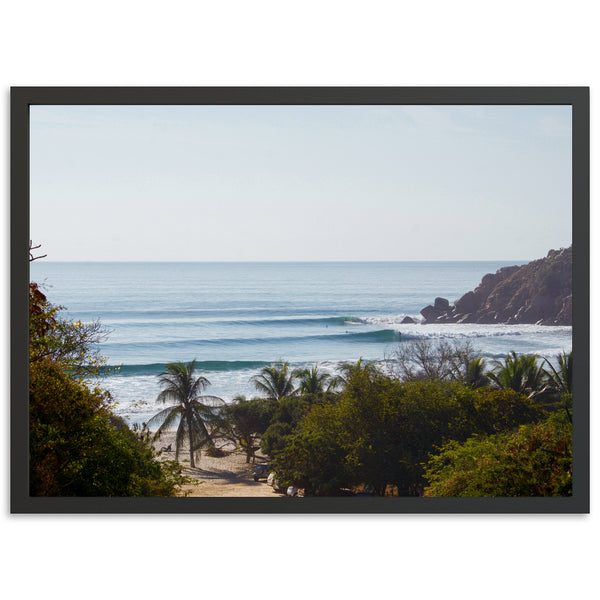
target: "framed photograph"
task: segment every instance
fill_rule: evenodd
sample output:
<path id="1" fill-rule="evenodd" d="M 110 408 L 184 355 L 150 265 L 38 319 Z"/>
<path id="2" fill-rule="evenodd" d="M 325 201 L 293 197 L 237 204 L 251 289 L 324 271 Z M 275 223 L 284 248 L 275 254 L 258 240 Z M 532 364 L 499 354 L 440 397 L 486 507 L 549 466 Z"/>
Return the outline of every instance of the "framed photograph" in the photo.
<path id="1" fill-rule="evenodd" d="M 484 88 L 17 88 L 11 90 L 11 310 L 12 314 L 11 512 L 21 513 L 589 513 L 589 89 L 584 87 Z"/>

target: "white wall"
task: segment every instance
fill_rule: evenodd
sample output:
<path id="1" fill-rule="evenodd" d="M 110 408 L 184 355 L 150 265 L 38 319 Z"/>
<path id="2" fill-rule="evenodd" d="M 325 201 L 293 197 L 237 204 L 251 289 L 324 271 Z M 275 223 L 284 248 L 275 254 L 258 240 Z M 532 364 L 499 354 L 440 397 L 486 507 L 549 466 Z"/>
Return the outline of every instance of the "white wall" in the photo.
<path id="1" fill-rule="evenodd" d="M 4 183 L 3 237 L 2 352 L 0 380 L 8 398 L 8 86 L 17 85 L 588 85 L 592 87 L 592 166 L 598 131 L 594 121 L 599 107 L 598 41 L 592 1 L 505 1 L 499 4 L 476 1 L 382 2 L 331 1 L 129 2 L 109 0 L 100 3 L 32 0 L 4 5 L 0 38 L 4 143 L 0 162 Z M 8 516 L 8 443 L 3 444 L 4 517 L 2 521 L 4 587 L 23 598 L 95 598 L 138 593 L 146 597 L 286 597 L 359 597 L 542 598 L 587 597 L 596 586 L 598 523 L 597 481 L 592 479 L 592 516 L 239 516 Z M 592 468 L 597 467 L 598 449 L 592 435 Z M 593 243 L 592 274 L 598 261 L 598 245 Z M 592 410 L 592 434 L 597 433 L 597 410 Z M 8 441 L 7 408 L 2 413 Z M 597 228 L 597 209 L 592 207 L 593 226 Z M 173 567 L 179 560 L 186 567 L 174 573 Z M 592 407 L 599 389 L 592 387 Z"/>

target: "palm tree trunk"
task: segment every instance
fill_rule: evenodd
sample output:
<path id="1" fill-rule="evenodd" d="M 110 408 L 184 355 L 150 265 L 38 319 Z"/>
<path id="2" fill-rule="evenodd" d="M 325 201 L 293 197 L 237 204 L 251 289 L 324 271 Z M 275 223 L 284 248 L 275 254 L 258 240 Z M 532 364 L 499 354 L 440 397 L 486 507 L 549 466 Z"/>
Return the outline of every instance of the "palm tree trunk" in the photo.
<path id="1" fill-rule="evenodd" d="M 191 468 L 195 468 L 195 464 L 194 455 L 195 453 L 193 449 L 192 440 L 192 435 L 190 431 L 189 436 L 189 443 L 190 449 L 189 447 L 190 457 L 190 464 Z"/>
<path id="2" fill-rule="evenodd" d="M 249 463 L 252 455 L 252 438 L 253 437 L 249 436 L 245 438 L 246 450 L 246 463 Z"/>

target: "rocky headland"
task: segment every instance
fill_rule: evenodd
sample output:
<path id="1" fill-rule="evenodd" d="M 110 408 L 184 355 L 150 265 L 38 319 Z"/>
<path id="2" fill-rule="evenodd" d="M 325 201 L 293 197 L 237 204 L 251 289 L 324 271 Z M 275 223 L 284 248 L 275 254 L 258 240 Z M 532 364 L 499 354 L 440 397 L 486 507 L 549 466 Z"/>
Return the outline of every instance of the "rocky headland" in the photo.
<path id="1" fill-rule="evenodd" d="M 423 308 L 420 312 L 424 319 L 423 324 L 440 323 L 519 324 L 572 325 L 572 247 L 564 249 L 550 250 L 547 256 L 521 266 L 503 267 L 494 274 L 486 274 L 477 288 L 465 294 L 451 305 L 446 298 L 436 298 L 434 304 Z"/>

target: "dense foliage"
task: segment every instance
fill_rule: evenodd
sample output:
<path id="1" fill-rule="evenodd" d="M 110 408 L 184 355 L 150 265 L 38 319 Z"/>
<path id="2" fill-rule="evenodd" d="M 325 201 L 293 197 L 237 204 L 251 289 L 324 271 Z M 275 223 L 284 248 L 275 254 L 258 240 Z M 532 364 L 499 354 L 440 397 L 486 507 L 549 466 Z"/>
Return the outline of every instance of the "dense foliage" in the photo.
<path id="1" fill-rule="evenodd" d="M 304 418 L 314 405 L 327 404 L 336 400 L 336 396 L 330 392 L 321 392 L 314 394 L 307 394 L 297 397 L 290 397 L 282 398 L 275 406 L 268 426 L 261 437 L 260 447 L 263 452 L 269 455 L 273 455 L 287 446 L 290 437 L 297 434 Z"/>
<path id="2" fill-rule="evenodd" d="M 269 426 L 276 408 L 275 402 L 271 400 L 258 398 L 248 400 L 243 396 L 238 396 L 229 404 L 225 407 L 222 414 L 224 423 L 223 436 L 244 451 L 246 455 L 246 462 L 250 462 L 259 446 L 259 440 Z"/>
<path id="3" fill-rule="evenodd" d="M 267 398 L 236 399 L 223 413 L 229 426 L 229 438 L 251 458 L 259 445 L 264 454 L 271 457 L 282 489 L 291 484 L 305 489 L 307 494 L 332 495 L 346 493 L 345 489 L 369 490 L 378 495 L 470 495 L 568 495 L 570 491 L 570 443 L 572 353 L 557 356 L 557 366 L 536 356 L 512 353 L 490 365 L 467 344 L 422 341 L 408 345 L 384 362 L 385 372 L 369 361 L 341 364 L 337 376 L 328 376 L 317 367 L 292 371 L 284 360 L 264 369 L 252 381 Z M 498 456 L 511 457 L 512 463 L 487 460 L 493 451 Z M 463 489 L 458 483 L 472 480 L 472 485 Z M 467 463 L 470 451 L 476 466 Z M 508 485 L 512 476 L 515 486 Z"/>
<path id="4" fill-rule="evenodd" d="M 103 357 L 99 353 L 97 344 L 104 339 L 106 333 L 98 322 L 86 324 L 61 318 L 60 313 L 63 307 L 52 305 L 41 291 L 36 283 L 31 283 L 29 289 L 29 356 L 30 364 L 34 364 L 44 360 L 49 360 L 60 365 L 74 376 L 78 378 L 92 374 L 97 374 L 102 362 Z"/>
<path id="5" fill-rule="evenodd" d="M 154 459 L 153 450 L 110 411 L 110 394 L 91 383 L 89 376 L 97 372 L 102 361 L 92 344 L 103 334 L 98 324 L 86 325 L 61 318 L 60 307 L 53 307 L 35 283 L 31 284 L 29 292 L 30 314 L 30 386 L 29 394 L 30 424 L 30 494 L 36 496 L 156 496 L 173 495 L 178 484 L 184 481 L 173 463 L 160 463 Z"/>
<path id="6" fill-rule="evenodd" d="M 475 436 L 461 444 L 455 441 L 448 442 L 436 456 L 431 457 L 425 476 L 429 484 L 425 491 L 426 496 L 478 497 L 563 496 L 572 495 L 572 440 L 570 423 L 558 423 L 550 421 L 521 426 L 516 432 L 508 432 L 490 436 Z"/>
<path id="7" fill-rule="evenodd" d="M 403 382 L 363 369 L 358 369 L 351 375 L 335 403 L 315 403 L 302 421 L 299 433 L 288 438 L 284 447 L 275 453 L 275 462 L 279 478 L 305 488 L 311 493 L 330 494 L 341 488 L 366 485 L 382 496 L 391 485 L 401 495 L 420 495 L 425 485 L 423 465 L 437 448 L 450 440 L 464 441 L 474 433 L 494 433 L 509 430 L 522 424 L 534 422 L 540 418 L 541 412 L 530 399 L 511 390 L 476 389 L 458 383 L 433 381 Z"/>

